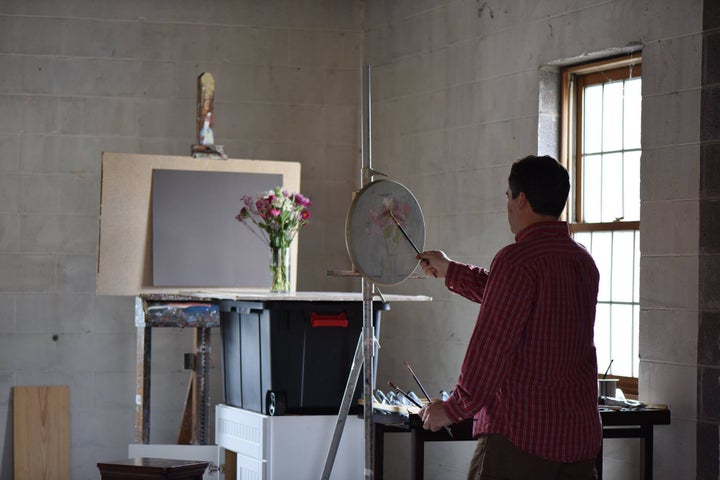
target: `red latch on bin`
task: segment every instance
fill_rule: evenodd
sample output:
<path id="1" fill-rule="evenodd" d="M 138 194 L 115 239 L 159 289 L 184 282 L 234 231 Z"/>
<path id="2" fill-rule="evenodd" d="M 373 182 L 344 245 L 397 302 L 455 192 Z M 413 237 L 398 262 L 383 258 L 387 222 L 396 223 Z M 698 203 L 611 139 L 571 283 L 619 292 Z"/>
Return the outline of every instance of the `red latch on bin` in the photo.
<path id="1" fill-rule="evenodd" d="M 348 321 L 344 311 L 336 315 L 321 315 L 311 311 L 310 320 L 312 328 L 325 327 L 335 327 L 348 328 Z"/>

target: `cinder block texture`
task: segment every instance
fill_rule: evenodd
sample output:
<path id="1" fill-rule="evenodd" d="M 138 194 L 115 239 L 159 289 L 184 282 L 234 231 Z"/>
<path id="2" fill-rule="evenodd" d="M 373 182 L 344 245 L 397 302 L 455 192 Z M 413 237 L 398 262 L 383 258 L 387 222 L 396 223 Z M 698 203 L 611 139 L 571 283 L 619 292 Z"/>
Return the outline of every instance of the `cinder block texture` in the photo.
<path id="1" fill-rule="evenodd" d="M 650 219 L 641 236 L 654 251 L 642 264 L 643 331 L 648 335 L 640 391 L 651 400 L 676 403 L 687 428 L 667 427 L 669 441 L 655 443 L 664 478 L 689 478 L 686 459 L 695 456 L 694 411 L 680 395 L 697 393 L 689 372 L 697 367 L 678 350 L 693 341 L 666 337 L 679 326 L 657 311 L 698 312 L 698 258 L 690 240 L 701 233 L 694 221 L 699 188 L 710 191 L 713 184 L 699 169 L 699 140 L 716 140 L 714 85 L 700 91 L 699 78 L 712 79 L 715 65 L 701 65 L 714 48 L 714 39 L 699 49 L 703 24 L 717 26 L 717 6 L 701 0 L 574 2 L 478 2 L 474 0 L 306 0 L 218 0 L 201 5 L 190 2 L 58 2 L 5 0 L 0 3 L 0 219 L 0 307 L 2 386 L 24 381 L 67 382 L 71 385 L 71 417 L 85 420 L 72 426 L 73 478 L 95 478 L 95 462 L 125 455 L 133 434 L 133 391 L 125 403 L 116 397 L 134 375 L 135 343 L 132 302 L 94 295 L 101 151 L 187 155 L 194 140 L 196 77 L 207 70 L 216 76 L 216 141 L 233 157 L 302 162 L 302 190 L 315 202 L 312 221 L 300 236 L 299 290 L 358 290 L 357 280 L 327 277 L 326 269 L 349 268 L 344 239 L 344 218 L 359 176 L 360 74 L 363 62 L 372 65 L 373 166 L 410 187 L 426 213 L 427 247 L 443 249 L 459 260 L 487 266 L 497 250 L 514 239 L 507 225 L 504 194 L 510 163 L 528 153 L 557 151 L 554 99 L 539 89 L 541 72 L 548 66 L 594 58 L 638 45 L 644 46 L 644 60 L 643 193 Z M 384 328 L 390 348 L 381 349 L 379 385 L 417 350 L 403 335 L 417 331 L 424 348 L 423 380 L 436 387 L 451 387 L 478 307 L 450 295 L 439 281 L 414 279 L 388 290 L 435 297 L 430 305 L 393 305 Z M 183 396 L 176 358 L 190 348 L 181 342 L 158 338 L 157 375 L 168 374 L 167 392 Z M 463 478 L 468 452 L 448 446 L 427 454 L 434 475 Z M 157 416 L 156 441 L 174 443 L 178 416 Z M 674 227 L 694 232 L 688 238 L 667 234 L 659 214 L 667 205 Z M 403 458 L 403 445 L 388 446 L 387 458 Z M 170 412 L 178 412 L 181 400 L 165 397 Z M 0 438 L 6 438 L 10 425 L 0 419 Z"/>
<path id="2" fill-rule="evenodd" d="M 640 270 L 640 304 L 649 308 L 689 309 L 697 310 L 698 306 L 699 278 L 699 259 L 697 255 L 671 256 L 642 256 Z"/>
<path id="3" fill-rule="evenodd" d="M 708 435 L 708 429 L 720 429 L 720 403 L 718 397 L 720 373 L 714 363 L 707 363 L 717 358 L 717 348 L 718 334 L 716 330 L 717 318 L 720 311 L 720 299 L 717 292 L 720 287 L 720 225 L 717 219 L 719 202 L 717 182 L 717 142 L 720 137 L 720 118 L 715 107 L 720 97 L 720 60 L 717 55 L 718 49 L 718 7 L 710 2 L 704 2 L 703 15 L 703 82 L 701 98 L 701 138 L 702 144 L 700 198 L 700 225 L 699 240 L 701 256 L 699 277 L 700 281 L 699 302 L 701 307 L 698 360 L 698 406 L 701 416 L 698 432 L 698 439 L 714 441 L 717 447 L 717 439 Z M 711 473 L 717 475 L 717 465 L 720 458 L 718 451 L 705 447 L 698 450 L 697 478 L 710 478 Z"/>
<path id="4" fill-rule="evenodd" d="M 697 199 L 701 182 L 707 184 L 707 175 L 701 172 L 701 163 L 696 161 L 701 154 L 701 148 L 698 143 L 658 148 L 651 148 L 643 150 L 641 161 L 641 209 L 645 201 L 668 201 Z M 668 175 L 668 172 L 682 170 L 682 175 Z M 703 156 L 706 147 L 703 147 Z"/>
<path id="5" fill-rule="evenodd" d="M 702 331 L 709 328 L 713 331 L 711 325 L 705 325 L 703 320 L 698 328 L 698 312 L 691 309 L 683 309 L 677 310 L 664 308 L 662 309 L 641 309 L 640 318 L 639 348 L 641 361 L 648 362 L 668 362 L 676 364 L 694 364 L 697 359 L 696 355 L 703 351 L 717 350 L 717 337 L 703 335 Z M 707 344 L 715 341 L 714 347 Z"/>
<path id="6" fill-rule="evenodd" d="M 643 72 L 643 83 L 642 88 L 644 96 L 652 96 L 680 90 L 697 89 L 700 84 L 703 58 L 701 54 L 703 46 L 702 35 L 698 32 L 691 35 L 654 42 L 649 42 L 643 46 L 642 52 L 643 62 L 642 68 Z"/>
<path id="7" fill-rule="evenodd" d="M 216 77 L 216 139 L 231 157 L 302 162 L 302 192 L 318 202 L 305 239 L 300 235 L 299 286 L 301 290 L 357 290 L 357 282 L 336 281 L 325 274 L 328 268 L 349 268 L 344 239 L 344 217 L 359 175 L 359 87 L 363 42 L 363 4 L 355 0 L 290 2 L 217 0 L 203 5 L 161 2 L 124 4 L 109 2 L 25 2 L 9 0 L 0 5 L 0 139 L 0 323 L 4 382 L 70 383 L 72 416 L 75 420 L 72 427 L 73 478 L 96 478 L 95 462 L 124 456 L 134 436 L 135 350 L 134 304 L 129 299 L 94 296 L 102 151 L 188 156 L 195 137 L 197 75 L 208 71 Z M 163 444 L 175 442 L 189 376 L 177 362 L 193 345 L 186 335 L 168 340 L 158 333 L 152 378 L 173 377 L 172 388 L 163 389 L 162 379 L 152 398 L 169 413 L 155 416 L 153 440 Z M 221 388 L 213 386 L 213 400 L 222 401 Z M 11 425 L 0 419 L 0 432 L 11 432 Z M 11 446 L 2 445 L 6 456 Z"/>
<path id="8" fill-rule="evenodd" d="M 701 96 L 699 88 L 678 92 L 644 97 L 642 103 L 642 145 L 649 148 L 675 146 L 679 144 L 688 144 L 697 143 L 699 139 Z M 680 124 L 674 119 L 680 118 L 687 119 Z M 652 128 L 645 127 L 652 124 Z M 705 105 L 704 98 L 701 104 Z"/>
<path id="9" fill-rule="evenodd" d="M 640 241 L 642 254 L 651 255 L 661 255 L 665 254 L 678 255 L 697 255 L 699 246 L 697 230 L 700 219 L 700 209 L 699 202 L 695 199 L 690 200 L 662 201 L 647 201 L 642 203 L 641 213 L 642 228 L 650 232 L 664 232 L 660 235 L 641 235 Z"/>
<path id="10" fill-rule="evenodd" d="M 702 105 L 701 140 L 706 141 L 716 141 L 720 140 L 720 113 L 716 107 L 720 101 L 720 85 L 710 85 L 703 87 L 701 98 Z"/>
<path id="11" fill-rule="evenodd" d="M 699 368 L 700 375 L 699 382 L 699 391 L 701 395 L 699 399 L 699 412 L 701 421 L 712 422 L 720 422 L 720 406 L 715 399 L 720 395 L 720 369 L 716 367 L 707 366 Z"/>
<path id="12" fill-rule="evenodd" d="M 712 198 L 720 198 L 720 144 L 712 143 L 706 143 L 702 145 L 701 176 L 701 183 L 700 188 L 702 197 L 707 199 Z"/>
<path id="13" fill-rule="evenodd" d="M 652 378 L 640 384 L 641 397 L 678 405 L 680 416 L 695 416 L 699 286 L 700 158 L 702 47 L 703 1 L 640 2 L 618 1 L 599 3 L 536 2 L 410 1 L 371 0 L 366 2 L 364 60 L 375 66 L 372 89 L 374 168 L 389 172 L 411 188 L 425 212 L 428 248 L 445 250 L 451 258 L 487 266 L 497 250 L 514 239 L 507 226 L 504 192 L 511 162 L 530 153 L 559 155 L 559 80 L 552 78 L 556 67 L 607 57 L 632 49 L 643 54 L 642 203 L 641 234 L 643 261 L 641 267 L 641 305 L 644 309 L 640 352 L 645 370 Z M 418 308 L 400 304 L 392 307 L 399 318 L 382 333 L 392 335 L 392 350 L 382 349 L 378 383 L 400 374 L 399 366 L 422 340 L 403 341 L 402 335 L 433 335 L 441 341 L 423 347 L 423 356 L 434 359 L 427 366 L 426 381 L 438 386 L 456 381 L 454 349 L 464 349 L 464 327 L 473 325 L 476 315 L 432 279 L 404 283 L 391 290 L 432 295 L 433 304 Z M 687 478 L 687 462 L 672 459 L 672 442 L 665 442 L 657 454 L 667 459 L 662 468 L 666 478 Z M 440 454 L 428 451 L 427 464 L 462 463 L 461 453 L 454 450 Z M 695 456 L 695 433 L 688 428 L 675 431 L 691 459 Z M 632 478 L 638 465 L 636 459 L 620 462 L 612 478 Z M 667 373 L 682 386 L 658 380 Z M 393 445 L 391 456 L 402 455 Z"/>

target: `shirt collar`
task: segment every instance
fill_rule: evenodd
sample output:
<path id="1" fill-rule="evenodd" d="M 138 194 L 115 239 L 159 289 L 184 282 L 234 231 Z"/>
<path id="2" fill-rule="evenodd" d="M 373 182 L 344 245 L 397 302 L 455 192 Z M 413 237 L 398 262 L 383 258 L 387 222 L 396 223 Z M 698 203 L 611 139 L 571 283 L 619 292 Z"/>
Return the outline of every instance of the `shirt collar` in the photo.
<path id="1" fill-rule="evenodd" d="M 544 221 L 532 224 L 526 227 L 516 234 L 515 241 L 518 242 L 542 235 L 565 236 L 569 236 L 569 228 L 567 222 L 563 221 Z"/>

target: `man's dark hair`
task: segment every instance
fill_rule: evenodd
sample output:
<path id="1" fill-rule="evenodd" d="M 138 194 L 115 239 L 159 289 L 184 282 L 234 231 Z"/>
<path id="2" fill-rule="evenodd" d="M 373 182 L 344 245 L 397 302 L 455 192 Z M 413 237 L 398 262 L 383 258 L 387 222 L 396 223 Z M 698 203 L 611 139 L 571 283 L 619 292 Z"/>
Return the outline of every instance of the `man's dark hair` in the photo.
<path id="1" fill-rule="evenodd" d="M 523 192 L 528 200 L 533 211 L 538 214 L 559 217 L 564 209 L 570 187 L 568 171 L 551 156 L 540 156 L 530 155 L 515 162 L 512 166 L 508 181 L 513 199 Z"/>

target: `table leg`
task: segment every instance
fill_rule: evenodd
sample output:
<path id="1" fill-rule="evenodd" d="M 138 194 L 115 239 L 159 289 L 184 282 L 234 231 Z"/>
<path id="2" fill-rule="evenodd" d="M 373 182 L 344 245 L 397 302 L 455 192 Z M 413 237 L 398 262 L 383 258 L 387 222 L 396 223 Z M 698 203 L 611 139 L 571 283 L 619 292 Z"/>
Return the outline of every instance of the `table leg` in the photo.
<path id="1" fill-rule="evenodd" d="M 641 441 L 641 453 L 643 460 L 641 464 L 641 478 L 648 480 L 652 480 L 653 476 L 653 425 L 641 427 L 643 433 Z"/>
<path id="2" fill-rule="evenodd" d="M 376 422 L 374 430 L 374 447 L 375 451 L 373 468 L 374 480 L 383 480 L 384 462 L 384 436 L 385 430 L 384 425 Z"/>
<path id="3" fill-rule="evenodd" d="M 410 478 L 416 480 L 422 480 L 424 477 L 424 442 L 422 429 L 418 428 L 413 428 L 411 431 L 411 473 Z"/>
<path id="4" fill-rule="evenodd" d="M 151 360 L 152 331 L 150 327 L 138 326 L 136 333 L 136 348 L 137 352 L 136 363 L 136 385 L 135 408 L 136 416 L 135 439 L 135 443 L 142 444 L 148 444 L 150 439 L 150 406 Z"/>
<path id="5" fill-rule="evenodd" d="M 209 445 L 208 421 L 209 417 L 209 371 L 210 361 L 209 357 L 211 328 L 207 327 L 197 327 L 195 330 L 195 345 L 194 352 L 196 361 L 193 373 L 193 383 L 192 416 L 193 421 L 192 423 L 193 443 L 201 445 Z"/>

